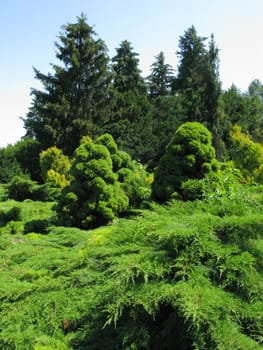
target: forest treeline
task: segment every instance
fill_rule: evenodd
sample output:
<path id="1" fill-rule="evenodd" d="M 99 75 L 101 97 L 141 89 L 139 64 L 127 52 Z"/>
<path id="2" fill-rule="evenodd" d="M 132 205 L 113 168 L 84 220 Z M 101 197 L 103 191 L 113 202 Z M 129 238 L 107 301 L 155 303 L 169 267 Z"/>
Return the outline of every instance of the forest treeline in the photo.
<path id="1" fill-rule="evenodd" d="M 232 145 L 229 139 L 230 130 L 236 123 L 255 142 L 263 142 L 261 130 L 263 107 L 263 86 L 259 80 L 252 81 L 247 92 L 243 93 L 234 85 L 223 92 L 219 74 L 219 53 L 213 35 L 208 39 L 198 35 L 194 25 L 187 29 L 179 39 L 177 56 L 179 64 L 176 70 L 167 63 L 163 51 L 157 54 L 151 68 L 151 74 L 143 79 L 139 66 L 139 56 L 134 50 L 131 43 L 126 40 L 121 42 L 113 58 L 109 58 L 106 44 L 97 36 L 92 27 L 88 24 L 85 16 L 81 15 L 76 22 L 63 26 L 56 45 L 56 60 L 62 64 L 52 64 L 52 73 L 45 74 L 34 68 L 36 78 L 42 85 L 42 89 L 32 88 L 32 104 L 27 114 L 23 119 L 26 136 L 14 145 L 1 149 L 0 182 L 8 182 L 15 174 L 28 172 L 33 180 L 40 180 L 38 161 L 39 152 L 55 145 L 71 158 L 82 137 L 87 135 L 93 139 L 105 133 L 110 133 L 120 149 L 128 153 L 132 158 L 142 162 L 150 172 L 156 167 L 167 146 L 178 127 L 183 123 L 189 121 L 198 121 L 207 127 L 213 135 L 213 142 L 218 160 L 228 160 L 232 158 Z"/>

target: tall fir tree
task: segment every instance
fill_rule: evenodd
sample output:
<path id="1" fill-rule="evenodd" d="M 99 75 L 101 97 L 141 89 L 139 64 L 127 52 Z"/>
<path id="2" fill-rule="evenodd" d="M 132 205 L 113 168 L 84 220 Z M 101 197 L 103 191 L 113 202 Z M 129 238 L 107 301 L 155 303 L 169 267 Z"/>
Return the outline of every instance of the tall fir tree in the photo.
<path id="1" fill-rule="evenodd" d="M 138 53 L 134 52 L 134 50 L 129 41 L 124 40 L 116 50 L 117 54 L 112 58 L 113 78 L 113 84 L 117 91 L 121 93 L 129 91 L 136 91 L 144 93 L 146 90 L 146 86 L 144 80 L 141 75 L 141 72 L 139 68 L 139 64 Z"/>
<path id="2" fill-rule="evenodd" d="M 193 25 L 180 37 L 179 44 L 179 50 L 177 54 L 179 58 L 178 74 L 175 85 L 175 92 L 182 94 L 182 100 L 186 121 L 197 121 L 203 123 L 213 134 L 213 141 L 218 158 L 222 158 L 222 155 L 224 147 L 220 131 L 223 115 L 220 109 L 221 91 L 221 84 L 219 78 L 218 61 L 218 49 L 216 49 L 213 34 L 207 48 L 205 43 L 208 38 L 198 36 L 197 31 Z"/>
<path id="3" fill-rule="evenodd" d="M 152 130 L 151 105 L 148 99 L 146 85 L 140 71 L 138 55 L 129 42 L 125 39 L 117 49 L 117 54 L 112 60 L 114 100 L 114 104 L 109 122 L 105 126 L 104 131 L 111 133 L 119 147 L 130 154 L 133 158 L 138 160 L 145 164 L 149 161 L 153 155 L 152 144 Z"/>
<path id="4" fill-rule="evenodd" d="M 173 70 L 171 66 L 169 64 L 165 63 L 165 57 L 163 52 L 161 52 L 155 57 L 155 61 L 151 66 L 151 73 L 148 77 L 148 84 L 149 94 L 151 98 L 155 98 L 159 96 L 165 96 L 170 94 L 173 78 Z"/>
<path id="5" fill-rule="evenodd" d="M 183 105 L 186 117 L 186 121 L 197 121 L 202 122 L 202 120 L 205 108 L 204 103 L 204 93 L 205 87 L 204 80 L 206 64 L 206 51 L 204 41 L 205 43 L 206 38 L 198 36 L 195 27 L 193 26 L 185 31 L 184 35 L 179 38 L 179 51 L 176 53 L 179 59 L 178 72 L 177 78 L 175 84 L 175 90 L 183 95 Z"/>
<path id="6" fill-rule="evenodd" d="M 107 111 L 109 107 L 109 94 L 108 89 L 111 78 L 108 64 L 109 60 L 107 53 L 107 49 L 103 41 L 95 38 L 96 34 L 93 29 L 86 21 L 86 17 L 83 14 L 77 18 L 77 23 L 68 24 L 62 27 L 63 31 L 59 35 L 59 43 L 56 43 L 57 52 L 56 57 L 63 65 L 52 64 L 53 74 L 49 73 L 46 75 L 35 69 L 36 79 L 42 83 L 44 90 L 32 89 L 33 100 L 32 105 L 24 120 L 24 125 L 28 135 L 36 138 L 41 144 L 43 149 L 53 145 L 56 145 L 66 153 L 71 154 L 78 145 L 81 137 L 84 135 L 97 136 L 99 128 L 104 122 L 107 117 Z"/>
<path id="7" fill-rule="evenodd" d="M 163 52 L 160 52 L 155 58 L 155 60 L 151 66 L 151 74 L 147 77 L 148 88 L 148 92 L 152 106 L 152 121 L 153 143 L 153 150 L 154 148 L 153 156 L 149 164 L 149 168 L 152 170 L 157 166 L 161 157 L 165 153 L 165 149 L 182 121 L 181 104 L 181 100 L 180 96 L 172 96 L 172 87 L 174 79 L 172 66 L 165 62 L 165 57 Z"/>

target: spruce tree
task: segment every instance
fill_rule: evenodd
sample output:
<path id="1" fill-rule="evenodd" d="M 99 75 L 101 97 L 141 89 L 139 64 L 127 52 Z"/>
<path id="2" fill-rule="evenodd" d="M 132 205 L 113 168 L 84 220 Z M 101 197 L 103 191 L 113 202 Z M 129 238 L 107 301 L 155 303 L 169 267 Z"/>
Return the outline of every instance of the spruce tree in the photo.
<path id="1" fill-rule="evenodd" d="M 172 73 L 173 71 L 172 67 L 168 64 L 165 63 L 165 57 L 163 52 L 161 52 L 155 57 L 156 61 L 151 65 L 151 73 L 148 77 L 148 82 L 149 94 L 151 98 L 155 98 L 159 96 L 164 96 L 169 95 L 171 91 L 171 87 L 173 79 Z"/>
<path id="2" fill-rule="evenodd" d="M 112 59 L 113 64 L 112 65 L 114 77 L 113 84 L 117 91 L 121 93 L 124 92 L 133 91 L 146 92 L 146 86 L 144 81 L 141 75 L 141 72 L 139 68 L 139 64 L 138 53 L 136 53 L 131 45 L 131 43 L 124 39 L 116 50 L 117 53 Z"/>
<path id="3" fill-rule="evenodd" d="M 207 59 L 207 54 L 204 41 L 205 42 L 206 38 L 198 36 L 195 27 L 193 26 L 185 31 L 184 35 L 179 38 L 179 50 L 177 53 L 179 60 L 178 73 L 175 87 L 177 92 L 181 93 L 184 97 L 183 104 L 186 116 L 186 121 L 197 121 L 202 122 L 203 116 L 206 111 L 205 106 L 204 94 L 205 88 L 205 74 Z"/>
<path id="4" fill-rule="evenodd" d="M 198 36 L 196 29 L 192 25 L 179 40 L 179 50 L 177 53 L 179 59 L 178 74 L 174 87 L 176 93 L 182 94 L 182 100 L 186 121 L 197 121 L 203 123 L 213 134 L 213 143 L 216 149 L 217 157 L 222 159 L 223 147 L 221 134 L 222 114 L 220 107 L 221 93 L 221 84 L 219 79 L 218 66 L 218 49 L 216 49 L 213 34 L 207 48 L 206 43 L 207 38 Z"/>
<path id="5" fill-rule="evenodd" d="M 148 92 L 152 106 L 152 122 L 153 144 L 154 152 L 150 162 L 148 168 L 153 169 L 157 166 L 161 156 L 165 153 L 165 149 L 179 126 L 182 122 L 182 115 L 181 100 L 180 96 L 172 96 L 172 86 L 174 81 L 173 70 L 171 66 L 165 62 L 165 57 L 163 52 L 160 52 L 155 58 L 154 62 L 151 66 L 151 74 L 147 77 L 148 87 Z"/>
<path id="6" fill-rule="evenodd" d="M 164 202 L 181 195 L 183 191 L 183 184 L 190 179 L 202 179 L 209 170 L 210 170 L 212 161 L 215 157 L 215 151 L 212 145 L 212 136 L 208 129 L 202 124 L 198 122 L 186 122 L 178 128 L 173 138 L 167 147 L 166 152 L 161 159 L 154 175 L 154 180 L 152 188 L 153 192 L 153 198 L 160 202 Z"/>
<path id="7" fill-rule="evenodd" d="M 151 142 L 152 134 L 151 105 L 148 99 L 145 83 L 140 71 L 139 66 L 138 54 L 134 50 L 129 42 L 124 40 L 117 49 L 117 54 L 112 60 L 114 99 L 114 103 L 109 122 L 105 125 L 104 130 L 112 135 L 121 149 L 127 152 L 134 158 L 146 164 L 152 156 L 152 146 Z"/>
<path id="8" fill-rule="evenodd" d="M 56 45 L 57 50 L 56 57 L 63 64 L 59 65 L 52 63 L 53 73 L 44 74 L 35 68 L 36 79 L 40 81 L 43 86 L 43 90 L 32 89 L 33 100 L 32 105 L 28 113 L 24 119 L 24 125 L 28 135 L 36 138 L 41 144 L 43 149 L 55 145 L 61 149 L 67 154 L 71 154 L 78 145 L 81 137 L 85 135 L 93 136 L 98 134 L 98 129 L 104 122 L 107 115 L 107 109 L 109 105 L 109 96 L 108 89 L 110 81 L 110 76 L 108 64 L 107 48 L 102 40 L 94 38 L 96 34 L 91 26 L 89 26 L 83 13 L 75 23 L 68 24 L 62 27 L 63 31 L 59 34 L 59 41 Z"/>

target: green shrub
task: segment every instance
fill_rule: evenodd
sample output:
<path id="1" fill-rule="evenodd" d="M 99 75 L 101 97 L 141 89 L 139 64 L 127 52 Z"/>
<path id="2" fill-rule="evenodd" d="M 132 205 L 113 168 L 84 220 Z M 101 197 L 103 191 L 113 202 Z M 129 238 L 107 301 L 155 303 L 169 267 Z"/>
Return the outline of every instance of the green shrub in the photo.
<path id="1" fill-rule="evenodd" d="M 8 187 L 8 197 L 15 200 L 19 201 L 23 201 L 25 199 L 29 198 L 33 199 L 32 196 L 32 189 L 35 184 L 32 180 L 23 178 L 17 176 L 13 178 Z"/>
<path id="2" fill-rule="evenodd" d="M 197 122 L 188 122 L 181 125 L 177 130 L 174 137 L 167 147 L 165 155 L 161 159 L 159 164 L 155 172 L 152 190 L 153 198 L 159 201 L 166 201 L 172 198 L 174 193 L 181 195 L 184 190 L 181 185 L 190 179 L 202 179 L 211 168 L 210 164 L 215 158 L 215 151 L 212 145 L 212 138 L 211 134 L 205 126 Z M 193 182 L 185 185 L 188 189 L 185 193 L 189 193 L 189 186 L 193 187 Z M 194 182 L 196 187 L 197 182 Z"/>
<path id="3" fill-rule="evenodd" d="M 201 180 L 197 179 L 189 179 L 184 182 L 183 182 L 181 187 L 182 193 L 182 195 L 185 200 L 189 200 L 202 199 L 204 190 L 203 187 L 203 183 Z"/>
<path id="4" fill-rule="evenodd" d="M 11 220 L 1 229 L 1 233 L 10 234 L 23 234 L 24 232 L 24 223 L 21 221 L 15 221 Z"/>
<path id="5" fill-rule="evenodd" d="M 46 219 L 37 219 L 26 222 L 24 225 L 24 232 L 25 234 L 33 232 L 34 233 L 46 233 L 48 232 L 48 228 L 50 224 L 50 221 Z"/>
<path id="6" fill-rule="evenodd" d="M 64 224 L 85 228 L 104 224 L 114 219 L 120 213 L 125 211 L 128 206 L 128 199 L 121 187 L 120 183 L 117 179 L 117 174 L 113 172 L 112 160 L 108 148 L 102 144 L 102 141 L 108 142 L 110 138 L 100 138 L 98 143 L 94 142 L 88 137 L 84 137 L 81 142 L 80 146 L 76 150 L 74 156 L 74 161 L 72 165 L 72 173 L 73 179 L 70 185 L 64 189 L 63 193 L 56 208 L 59 220 Z"/>
<path id="7" fill-rule="evenodd" d="M 59 194 L 61 192 L 59 188 L 55 187 L 50 183 L 43 184 L 39 184 L 35 181 L 19 177 L 14 177 L 10 183 L 7 188 L 8 198 L 18 201 L 22 201 L 26 199 L 36 200 L 43 201 L 52 201 L 58 198 Z"/>
<path id="8" fill-rule="evenodd" d="M 230 139 L 232 144 L 232 148 L 230 149 L 232 158 L 235 165 L 241 172 L 243 176 L 246 183 L 250 184 L 254 182 L 263 183 L 263 145 L 259 143 L 255 143 L 247 134 L 242 132 L 240 125 L 234 125 L 230 132 Z"/>
<path id="9" fill-rule="evenodd" d="M 58 149 L 55 145 L 45 150 L 40 153 L 40 163 L 41 175 L 44 181 L 50 183 L 54 186 L 62 189 L 69 184 L 70 180 L 70 175 L 69 175 L 71 164 L 69 158 L 63 154 L 62 150 Z"/>
<path id="10" fill-rule="evenodd" d="M 3 226 L 4 225 L 10 221 L 19 221 L 21 218 L 21 209 L 18 207 L 16 206 L 11 208 L 6 211 L 1 210 L 0 213 L 0 222 Z"/>
<path id="11" fill-rule="evenodd" d="M 16 151 L 14 146 L 12 145 L 8 145 L 8 146 L 4 148 L 0 148 L 0 182 L 3 183 L 7 183 L 11 181 L 14 177 L 18 175 L 21 176 L 25 176 L 25 172 L 22 168 L 16 157 Z"/>

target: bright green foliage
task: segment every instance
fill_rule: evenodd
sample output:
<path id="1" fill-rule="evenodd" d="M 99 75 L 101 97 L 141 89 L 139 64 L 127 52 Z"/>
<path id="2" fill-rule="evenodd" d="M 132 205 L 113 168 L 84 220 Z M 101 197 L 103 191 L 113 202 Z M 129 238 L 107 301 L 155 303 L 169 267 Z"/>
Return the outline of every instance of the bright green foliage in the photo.
<path id="1" fill-rule="evenodd" d="M 33 101 L 32 106 L 24 119 L 24 124 L 27 131 L 27 135 L 32 136 L 38 140 L 41 144 L 42 150 L 54 145 L 61 149 L 67 154 L 71 155 L 79 143 L 82 136 L 87 135 L 93 136 L 98 134 L 99 128 L 105 121 L 110 103 L 110 97 L 108 88 L 110 83 L 110 76 L 108 64 L 109 59 L 107 55 L 107 50 L 104 42 L 100 39 L 96 39 L 94 29 L 87 24 L 85 16 L 83 15 L 77 18 L 77 22 L 68 24 L 62 27 L 63 30 L 59 36 L 59 41 L 56 45 L 57 50 L 56 57 L 63 65 L 51 65 L 55 73 L 45 75 L 35 69 L 36 78 L 43 84 L 43 90 L 32 89 Z"/>
<path id="2" fill-rule="evenodd" d="M 156 170 L 153 185 L 153 197 L 160 201 L 166 201 L 170 199 L 174 196 L 180 194 L 182 190 L 182 184 L 189 179 L 202 179 L 211 169 L 211 163 L 215 156 L 215 151 L 212 145 L 212 139 L 211 134 L 206 127 L 197 122 L 188 122 L 183 124 L 179 127 L 167 148 L 165 155 L 161 159 L 159 165 Z"/>
<path id="3" fill-rule="evenodd" d="M 117 146 L 113 138 L 110 134 L 104 134 L 96 139 L 96 143 L 106 146 L 110 153 L 112 161 L 113 167 L 113 171 L 117 173 L 118 177 L 118 181 L 122 184 L 120 185 L 129 199 L 129 207 L 140 207 L 142 203 L 150 198 L 151 190 L 149 180 L 148 178 L 149 176 L 144 166 L 139 162 L 135 160 L 132 160 L 129 154 L 123 151 L 118 150 Z"/>
<path id="4" fill-rule="evenodd" d="M 241 126 L 243 132 L 248 133 L 251 138 L 256 142 L 263 143 L 262 132 L 263 99 L 260 96 L 260 86 L 258 82 L 254 81 L 249 88 L 249 93 L 247 94 L 242 93 L 234 84 L 228 90 L 223 93 L 223 105 L 225 116 L 226 121 L 225 132 L 225 140 L 228 148 L 231 148 L 231 142 L 229 139 L 229 132 L 234 125 L 237 124 Z"/>
<path id="5" fill-rule="evenodd" d="M 38 223 L 38 229 L 41 225 L 43 230 L 43 224 L 46 223 L 46 227 L 51 224 L 54 213 L 52 209 L 54 203 L 50 202 L 49 203 L 45 202 L 27 200 L 23 202 L 18 202 L 13 200 L 10 200 L 0 203 L 0 235 L 7 234 L 21 234 L 25 233 L 25 228 L 29 229 L 29 228 L 34 226 L 36 228 Z M 35 231 L 39 233 L 41 231 Z"/>
<path id="6" fill-rule="evenodd" d="M 151 192 L 150 184 L 148 180 L 148 175 L 146 171 L 144 166 L 140 163 L 136 161 L 131 161 L 130 166 L 120 168 L 117 172 L 118 176 L 118 180 L 119 180 L 124 191 L 129 199 L 129 206 L 137 208 L 141 206 L 145 201 L 149 200 Z"/>
<path id="7" fill-rule="evenodd" d="M 236 198 L 242 190 L 241 189 L 241 185 L 243 178 L 239 170 L 235 168 L 232 162 L 227 162 L 223 163 L 213 160 L 207 168 L 207 172 L 203 178 L 199 179 L 189 179 L 182 183 L 182 196 L 184 200 L 190 200 L 201 199 L 207 201 L 215 200 L 219 203 L 223 203 L 228 200 L 232 200 Z"/>
<path id="8" fill-rule="evenodd" d="M 135 219 L 121 219 L 113 225 L 90 231 L 61 227 L 53 228 L 49 235 L 29 234 L 25 236 L 15 236 L 1 235 L 0 240 L 0 331 L 0 348 L 7 350 L 21 349 L 110 350 L 122 349 L 171 350 L 177 348 L 181 350 L 203 350 L 226 349 L 255 350 L 262 349 L 263 323 L 263 300 L 262 296 L 263 280 L 263 239 L 262 192 L 241 195 L 238 199 L 225 201 L 229 210 L 222 215 L 222 207 L 215 202 L 174 202 L 166 207 L 154 206 Z"/>
<path id="9" fill-rule="evenodd" d="M 231 149 L 231 153 L 235 166 L 240 169 L 242 174 L 244 177 L 246 182 L 251 183 L 254 181 L 259 183 L 263 183 L 263 145 L 255 142 L 246 134 L 241 131 L 241 126 L 235 125 L 230 132 L 230 136 L 233 146 Z"/>
<path id="10" fill-rule="evenodd" d="M 69 174 L 71 165 L 69 158 L 65 155 L 64 155 L 62 151 L 55 146 L 53 146 L 44 151 L 40 152 L 40 164 L 41 174 L 44 181 L 52 184 L 56 187 L 63 188 L 69 184 L 70 178 Z"/>
<path id="11" fill-rule="evenodd" d="M 84 137 L 81 142 L 80 146 L 75 150 L 74 159 L 72 166 L 72 174 L 74 178 L 69 186 L 65 188 L 57 208 L 59 218 L 63 224 L 80 227 L 89 227 L 104 224 L 114 219 L 117 214 L 126 210 L 128 206 L 128 198 L 123 191 L 120 184 L 117 180 L 117 174 L 113 172 L 113 167 L 110 152 L 107 147 L 101 144 L 103 139 L 99 139 L 99 143 L 94 142 L 88 137 Z M 105 136 L 103 141 L 107 142 Z"/>
<path id="12" fill-rule="evenodd" d="M 144 167 L 139 163 L 133 160 L 126 152 L 118 150 L 117 146 L 113 138 L 110 134 L 104 134 L 93 141 L 87 137 L 82 140 L 80 147 L 76 149 L 72 170 L 73 180 L 69 187 L 65 188 L 57 208 L 59 218 L 65 224 L 80 227 L 89 227 L 103 224 L 115 218 L 118 214 L 124 212 L 129 207 L 136 207 L 140 206 L 142 202 L 148 200 L 150 196 L 150 185 L 148 181 L 148 175 Z"/>

